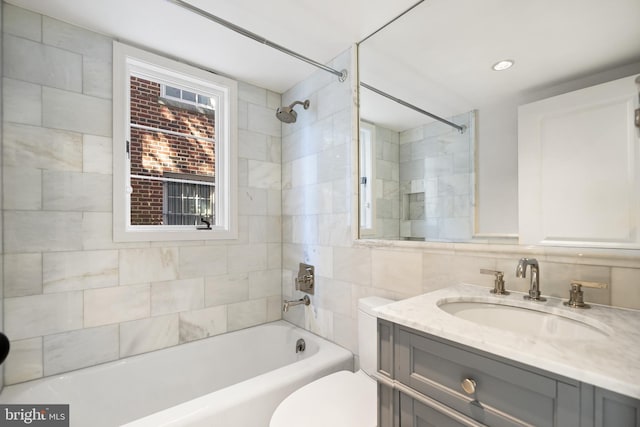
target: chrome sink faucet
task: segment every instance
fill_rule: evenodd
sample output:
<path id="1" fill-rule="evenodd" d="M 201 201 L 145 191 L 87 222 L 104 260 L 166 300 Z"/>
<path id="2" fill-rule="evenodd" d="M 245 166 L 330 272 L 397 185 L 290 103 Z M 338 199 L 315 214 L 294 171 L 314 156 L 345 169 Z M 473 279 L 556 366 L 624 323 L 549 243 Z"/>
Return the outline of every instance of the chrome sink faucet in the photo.
<path id="1" fill-rule="evenodd" d="M 528 300 L 541 301 L 546 301 L 546 298 L 541 297 L 539 275 L 540 273 L 538 261 L 535 259 L 521 258 L 516 269 L 516 277 L 521 278 L 526 278 L 526 274 L 527 266 L 530 266 L 531 273 L 530 280 L 530 285 L 529 294 L 523 297 Z"/>

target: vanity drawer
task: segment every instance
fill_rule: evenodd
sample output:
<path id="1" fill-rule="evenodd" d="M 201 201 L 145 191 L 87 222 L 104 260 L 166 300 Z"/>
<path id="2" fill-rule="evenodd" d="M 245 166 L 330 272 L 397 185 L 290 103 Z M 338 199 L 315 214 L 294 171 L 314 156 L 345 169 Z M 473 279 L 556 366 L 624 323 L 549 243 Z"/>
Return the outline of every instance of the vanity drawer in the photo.
<path id="1" fill-rule="evenodd" d="M 550 426 L 579 426 L 578 417 L 565 418 L 565 412 L 579 406 L 579 391 L 577 385 L 565 384 L 540 374 L 483 355 L 473 350 L 399 326 L 396 333 L 395 373 L 397 380 L 415 390 L 473 419 L 490 426 L 513 426 L 532 425 L 537 427 Z M 462 383 L 465 379 L 475 382 L 475 391 L 468 393 L 463 390 Z"/>

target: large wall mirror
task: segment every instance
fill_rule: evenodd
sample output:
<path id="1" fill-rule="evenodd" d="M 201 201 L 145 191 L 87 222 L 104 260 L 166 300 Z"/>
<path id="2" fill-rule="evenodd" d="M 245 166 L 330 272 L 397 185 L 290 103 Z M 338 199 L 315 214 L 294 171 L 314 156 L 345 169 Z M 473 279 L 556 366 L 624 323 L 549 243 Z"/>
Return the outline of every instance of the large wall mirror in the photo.
<path id="1" fill-rule="evenodd" d="M 358 45 L 360 132 L 360 238 L 468 242 L 504 241 L 515 243 L 518 235 L 518 106 L 631 75 L 640 72 L 640 28 L 637 24 L 640 8 L 638 0 L 528 2 L 508 0 L 429 0 L 422 2 L 363 41 Z M 426 115 L 425 110 L 447 121 L 440 121 Z"/>

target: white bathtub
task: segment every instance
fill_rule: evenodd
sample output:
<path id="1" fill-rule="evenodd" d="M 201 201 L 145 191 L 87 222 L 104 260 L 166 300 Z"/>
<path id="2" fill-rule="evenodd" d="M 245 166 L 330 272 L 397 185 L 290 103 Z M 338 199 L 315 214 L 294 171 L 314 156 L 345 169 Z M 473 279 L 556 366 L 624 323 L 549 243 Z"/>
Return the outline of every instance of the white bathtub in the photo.
<path id="1" fill-rule="evenodd" d="M 238 331 L 65 374 L 6 387 L 0 395 L 0 403 L 51 404 L 70 403 L 71 427 L 108 427 L 125 425 L 129 427 L 190 426 L 253 427 L 268 426 L 271 415 L 279 403 L 294 390 L 316 379 L 339 370 L 353 370 L 353 355 L 348 351 L 325 340 L 283 321 L 279 321 Z M 299 338 L 305 339 L 306 348 L 305 352 L 295 353 L 295 345 Z"/>

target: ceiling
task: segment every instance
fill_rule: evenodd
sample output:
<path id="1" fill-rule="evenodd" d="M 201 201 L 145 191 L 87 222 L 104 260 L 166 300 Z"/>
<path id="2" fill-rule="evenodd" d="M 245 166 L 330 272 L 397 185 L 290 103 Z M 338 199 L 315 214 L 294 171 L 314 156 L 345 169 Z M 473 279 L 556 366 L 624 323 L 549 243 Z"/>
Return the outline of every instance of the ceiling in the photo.
<path id="1" fill-rule="evenodd" d="M 146 48 L 161 52 L 279 93 L 284 92 L 309 76 L 316 68 L 276 50 L 249 39 L 165 0 L 9 0 L 9 3 Z M 322 0 L 187 0 L 193 5 L 222 18 L 311 59 L 324 64 L 414 4 L 417 0 Z"/>

